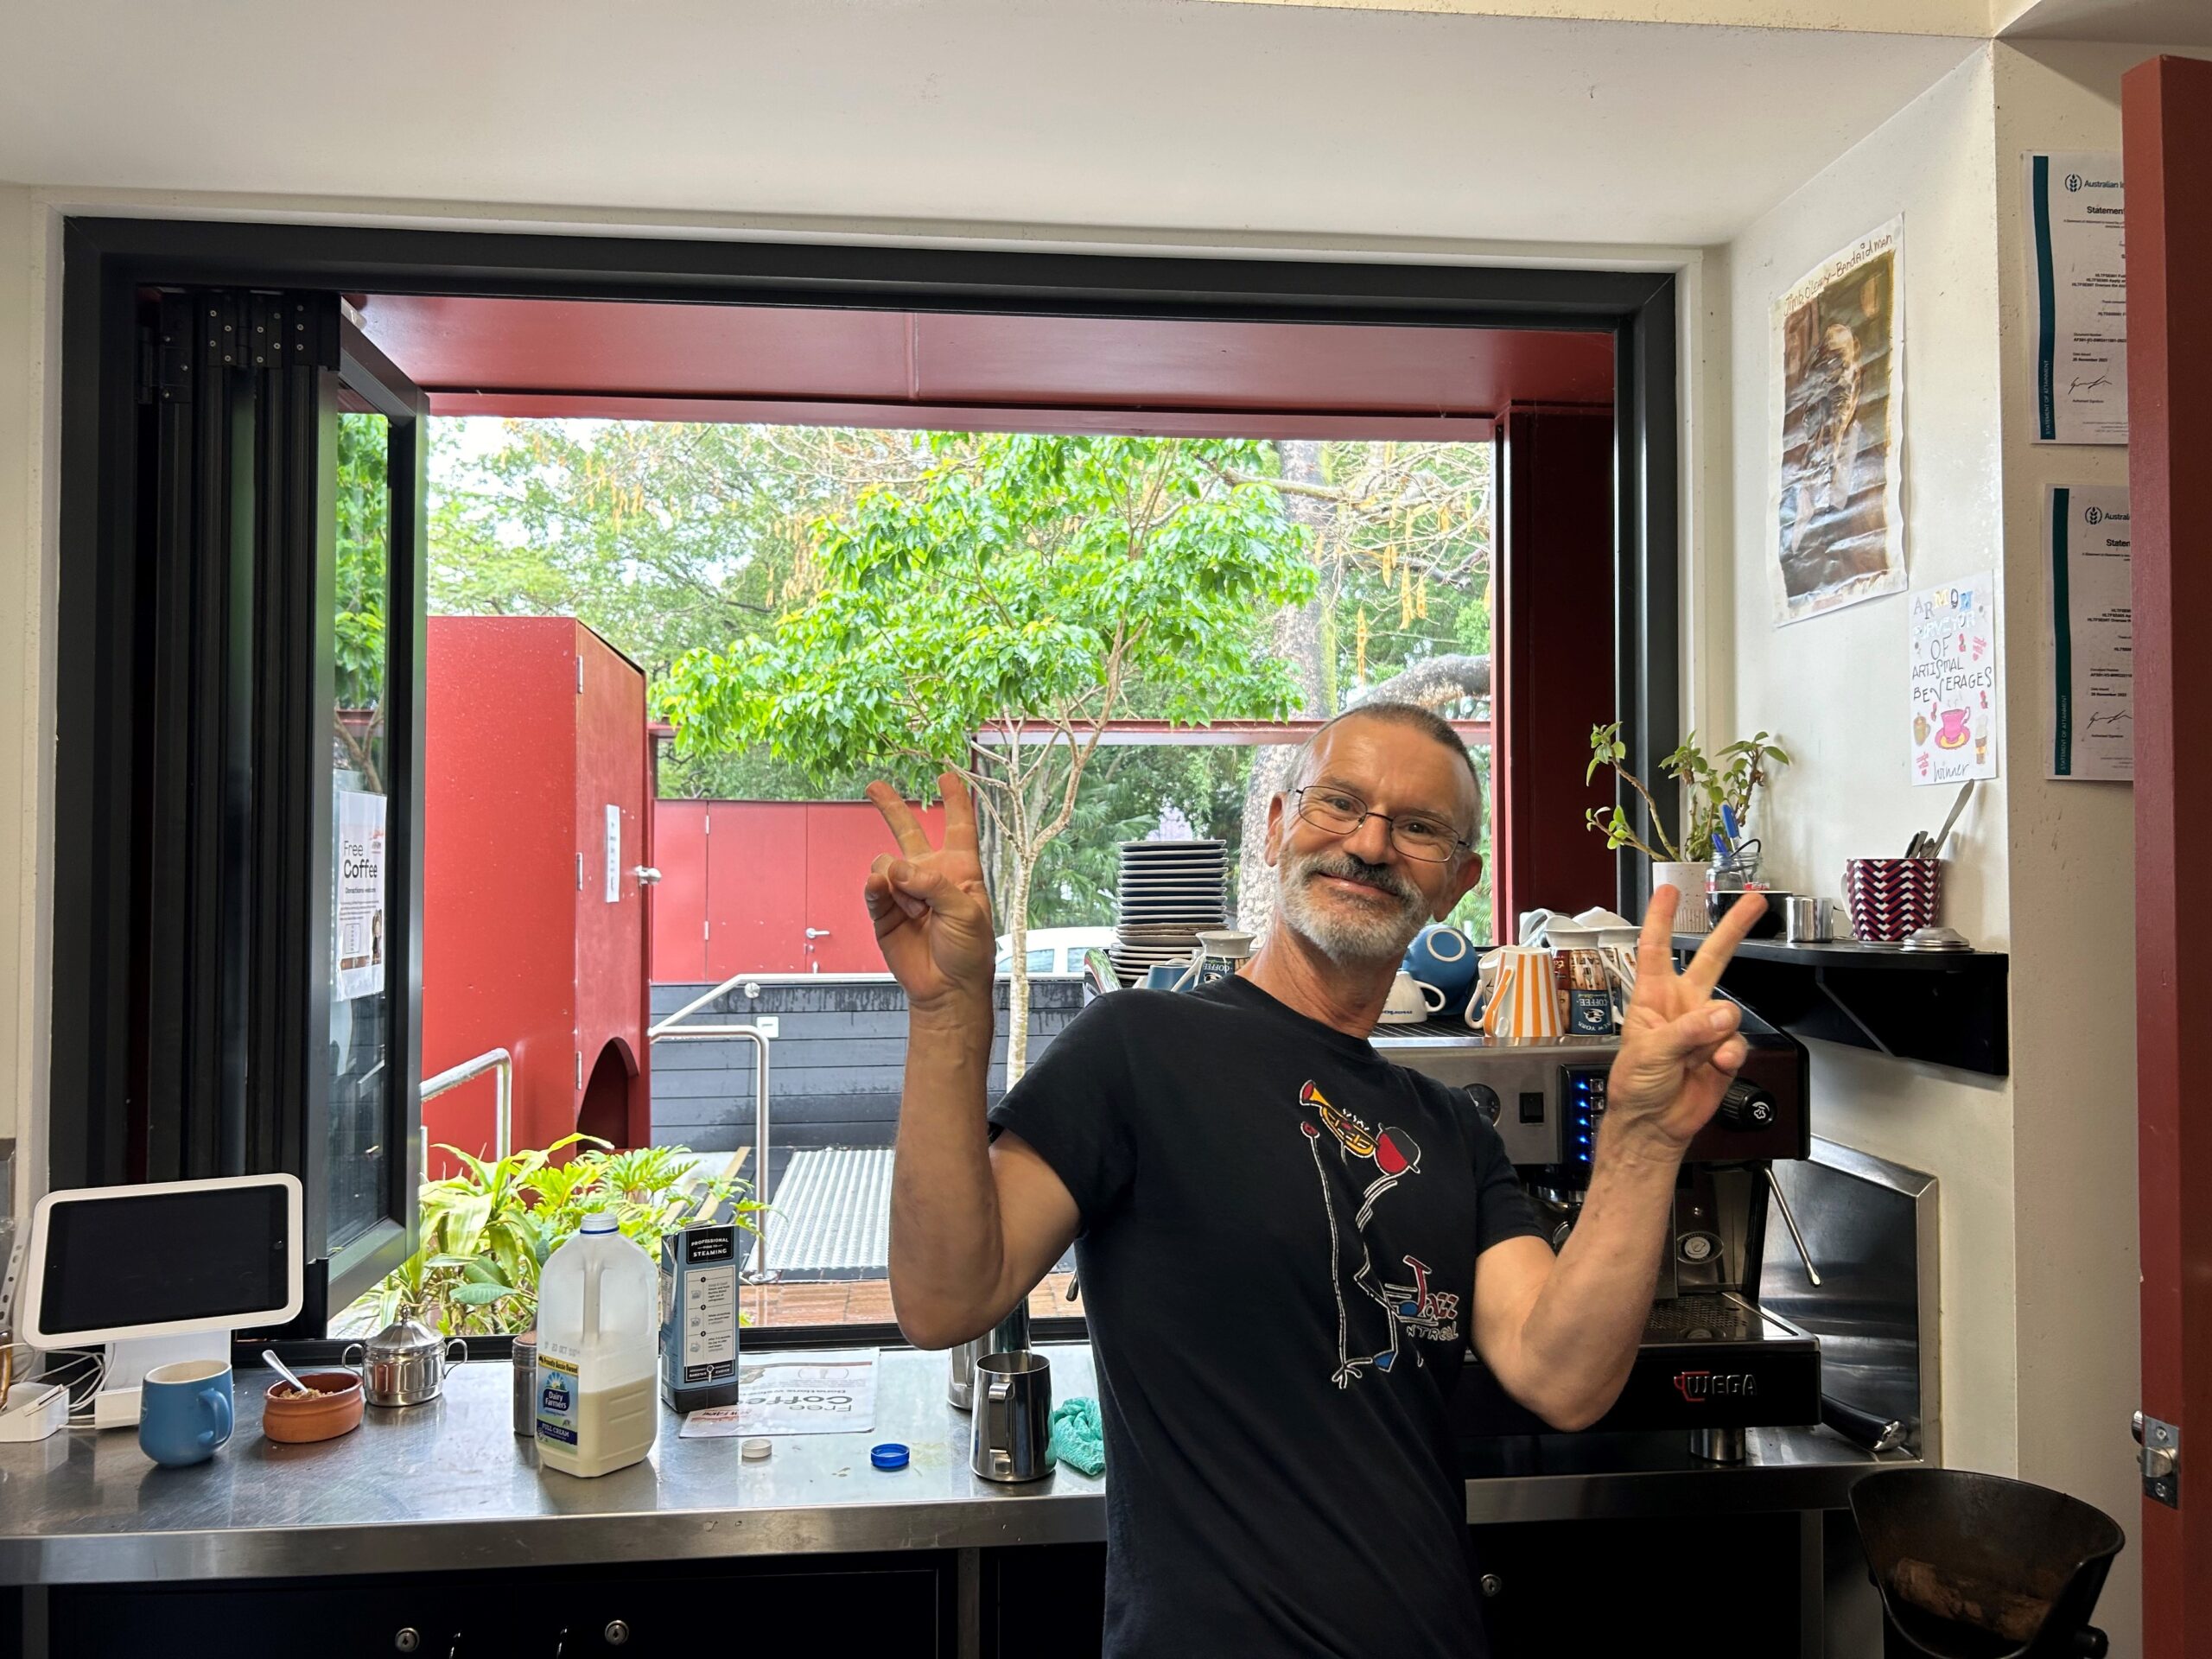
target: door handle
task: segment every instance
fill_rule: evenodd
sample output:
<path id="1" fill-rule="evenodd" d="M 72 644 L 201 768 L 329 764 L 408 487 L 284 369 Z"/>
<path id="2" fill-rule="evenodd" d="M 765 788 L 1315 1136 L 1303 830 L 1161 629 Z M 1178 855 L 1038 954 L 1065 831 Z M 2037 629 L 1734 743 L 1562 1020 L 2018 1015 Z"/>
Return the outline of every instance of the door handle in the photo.
<path id="1" fill-rule="evenodd" d="M 662 880 L 662 873 L 656 868 L 640 865 L 633 868 L 631 873 L 642 887 L 657 883 Z"/>
<path id="2" fill-rule="evenodd" d="M 804 938 L 810 940 L 830 936 L 830 930 L 808 926 L 804 931 Z"/>

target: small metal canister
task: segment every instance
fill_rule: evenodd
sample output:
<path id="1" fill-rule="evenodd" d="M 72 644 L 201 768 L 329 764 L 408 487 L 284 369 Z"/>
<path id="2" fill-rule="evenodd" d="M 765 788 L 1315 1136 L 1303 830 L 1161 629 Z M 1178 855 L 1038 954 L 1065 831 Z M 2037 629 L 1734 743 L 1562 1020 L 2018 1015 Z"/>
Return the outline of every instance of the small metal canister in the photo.
<path id="1" fill-rule="evenodd" d="M 513 1433 L 518 1436 L 534 1438 L 536 1409 L 536 1374 L 537 1353 L 537 1333 L 533 1330 L 513 1336 L 512 1352 L 513 1377 L 512 1387 Z"/>
<path id="2" fill-rule="evenodd" d="M 358 1346 L 363 1353 L 360 1369 L 367 1404 L 383 1408 L 402 1408 L 424 1403 L 441 1395 L 446 1369 L 467 1357 L 466 1343 L 458 1338 L 443 1341 L 423 1324 L 415 1307 L 403 1306 L 397 1319 L 362 1344 L 349 1344 L 340 1363 L 352 1364 L 349 1357 Z"/>

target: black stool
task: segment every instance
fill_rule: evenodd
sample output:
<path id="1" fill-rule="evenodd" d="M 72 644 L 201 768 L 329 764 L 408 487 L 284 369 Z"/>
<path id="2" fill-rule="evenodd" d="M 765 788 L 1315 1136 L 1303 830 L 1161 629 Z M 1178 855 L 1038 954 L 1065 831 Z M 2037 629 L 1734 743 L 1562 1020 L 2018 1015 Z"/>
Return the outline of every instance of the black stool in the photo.
<path id="1" fill-rule="evenodd" d="M 1894 1659 L 1925 1655 L 1940 1659 L 2103 1659 L 2107 1637 L 2088 1623 L 2113 1560 L 2126 1542 L 2122 1530 L 2108 1516 L 2087 1503 L 2047 1488 L 1986 1474 L 1939 1469 L 1899 1469 L 1871 1472 L 1853 1488 L 1849 1499 L 1873 1581 L 1882 1596 L 1887 1629 L 1885 1654 Z M 1972 1624 L 1937 1616 L 1899 1594 L 1896 1582 L 1899 1563 L 1920 1562 L 1954 1584 L 1978 1586 L 2049 1604 L 2049 1610 L 2029 1635 L 2001 1636 Z"/>

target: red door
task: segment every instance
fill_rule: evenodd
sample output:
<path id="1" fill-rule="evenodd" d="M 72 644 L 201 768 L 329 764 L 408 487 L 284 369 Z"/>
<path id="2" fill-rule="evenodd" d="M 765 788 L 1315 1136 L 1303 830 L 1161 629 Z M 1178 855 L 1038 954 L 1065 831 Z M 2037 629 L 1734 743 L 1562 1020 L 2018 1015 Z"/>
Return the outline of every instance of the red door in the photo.
<path id="1" fill-rule="evenodd" d="M 809 965 L 806 951 L 806 804 L 802 803 L 710 802 L 707 816 L 707 981 L 719 981 L 737 974 L 806 972 Z"/>
<path id="2" fill-rule="evenodd" d="M 661 877 L 652 891 L 652 979 L 658 982 L 689 983 L 708 979 L 708 802 L 668 799 L 654 803 L 653 860 Z"/>
<path id="3" fill-rule="evenodd" d="M 2164 57 L 2135 67 L 2123 79 L 2124 162 L 2127 195 L 2128 361 L 2133 592 L 2139 1153 L 2142 1413 L 2182 1432 L 2177 1504 L 2145 1492 L 2139 1524 L 2147 1659 L 2203 1659 L 2212 1654 L 2212 1120 L 2202 1109 L 2202 1059 L 2194 1052 L 2212 989 L 2212 963 L 2190 930 L 2212 905 L 2212 869 L 2202 845 L 2212 804 L 2212 659 L 2197 637 L 2212 603 L 2212 63 Z"/>

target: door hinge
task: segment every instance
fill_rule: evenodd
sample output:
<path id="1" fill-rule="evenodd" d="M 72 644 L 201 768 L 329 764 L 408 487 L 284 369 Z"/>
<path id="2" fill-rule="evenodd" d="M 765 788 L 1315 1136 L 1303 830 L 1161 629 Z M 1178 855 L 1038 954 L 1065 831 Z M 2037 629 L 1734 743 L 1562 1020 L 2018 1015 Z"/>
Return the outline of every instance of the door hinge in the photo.
<path id="1" fill-rule="evenodd" d="M 245 319 L 246 341 L 251 364 L 255 368 L 313 367 L 335 369 L 340 366 L 337 296 L 320 293 L 257 294 L 250 295 Z"/>
<path id="2" fill-rule="evenodd" d="M 575 1054 L 575 1087 L 580 1090 L 583 1087 L 584 1080 L 582 1058 L 581 1051 L 576 1051 Z"/>
<path id="3" fill-rule="evenodd" d="M 582 695 L 584 689 L 584 664 L 580 654 L 575 662 L 575 691 L 577 695 Z"/>
<path id="4" fill-rule="evenodd" d="M 580 892 L 584 891 L 584 856 L 580 851 L 576 855 L 576 889 Z"/>
<path id="5" fill-rule="evenodd" d="M 2134 1414 L 2131 1430 L 2138 1446 L 2138 1461 L 2145 1497 L 2178 1510 L 2180 1498 L 2179 1427 L 2151 1418 L 2139 1410 Z"/>
<path id="6" fill-rule="evenodd" d="M 193 296 L 172 293 L 162 297 L 156 327 L 145 335 L 142 372 L 141 402 L 149 404 L 190 401 L 193 385 L 194 343 L 197 336 L 195 316 L 199 306 Z"/>
<path id="7" fill-rule="evenodd" d="M 710 940 L 710 923 L 702 919 L 702 940 Z"/>

